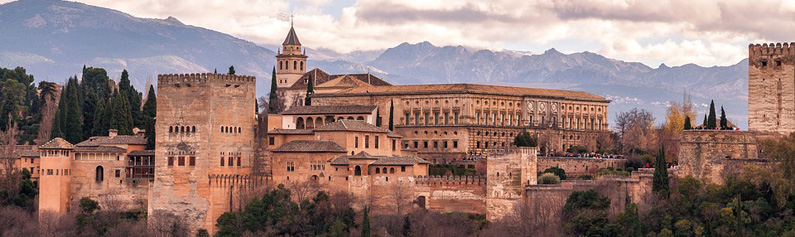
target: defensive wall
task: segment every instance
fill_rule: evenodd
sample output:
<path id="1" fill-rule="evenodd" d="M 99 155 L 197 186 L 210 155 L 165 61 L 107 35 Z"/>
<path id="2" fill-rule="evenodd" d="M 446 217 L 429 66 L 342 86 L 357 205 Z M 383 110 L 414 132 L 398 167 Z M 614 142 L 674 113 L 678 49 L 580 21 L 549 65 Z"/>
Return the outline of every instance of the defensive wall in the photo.
<path id="1" fill-rule="evenodd" d="M 566 157 L 538 157 L 538 172 L 542 172 L 547 169 L 553 167 L 558 167 L 564 170 L 567 177 L 575 178 L 582 175 L 590 175 L 597 174 L 600 169 L 607 168 L 609 167 L 614 169 L 623 168 L 626 161 L 626 159 L 612 159 L 590 158 Z"/>

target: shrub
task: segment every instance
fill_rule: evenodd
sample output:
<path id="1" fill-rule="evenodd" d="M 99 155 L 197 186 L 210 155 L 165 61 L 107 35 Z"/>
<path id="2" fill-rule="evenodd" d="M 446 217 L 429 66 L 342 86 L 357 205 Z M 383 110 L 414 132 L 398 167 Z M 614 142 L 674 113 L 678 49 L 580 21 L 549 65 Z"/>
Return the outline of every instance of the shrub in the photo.
<path id="1" fill-rule="evenodd" d="M 567 152 L 571 153 L 575 153 L 579 154 L 588 152 L 588 151 L 585 147 L 579 146 L 573 146 L 569 148 L 568 147 Z"/>
<path id="2" fill-rule="evenodd" d="M 550 173 L 554 174 L 562 180 L 565 180 L 566 178 L 565 170 L 557 166 L 556 166 L 545 169 L 542 173 L 542 174 L 546 173 Z"/>
<path id="3" fill-rule="evenodd" d="M 514 145 L 515 145 L 519 147 L 537 147 L 538 143 L 537 138 L 533 136 L 528 132 L 525 131 L 520 133 L 515 137 L 514 141 Z"/>
<path id="4" fill-rule="evenodd" d="M 540 176 L 539 175 L 538 183 L 541 184 L 559 184 L 561 179 L 559 177 L 552 173 L 545 173 Z"/>
<path id="5" fill-rule="evenodd" d="M 589 175 L 582 175 L 578 177 L 578 179 L 583 180 L 593 180 L 593 176 Z"/>

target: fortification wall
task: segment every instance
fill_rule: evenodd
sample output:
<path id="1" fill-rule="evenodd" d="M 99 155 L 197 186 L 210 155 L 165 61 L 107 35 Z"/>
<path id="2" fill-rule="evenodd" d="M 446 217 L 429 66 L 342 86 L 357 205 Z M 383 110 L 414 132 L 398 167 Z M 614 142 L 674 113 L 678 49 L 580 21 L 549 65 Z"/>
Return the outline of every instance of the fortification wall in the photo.
<path id="1" fill-rule="evenodd" d="M 482 176 L 421 176 L 415 178 L 419 199 L 426 199 L 426 208 L 430 210 L 442 212 L 461 212 L 483 214 L 487 213 L 485 204 L 486 194 L 486 177 Z"/>
<path id="2" fill-rule="evenodd" d="M 749 93 L 748 102 L 749 130 L 763 132 L 775 132 L 783 134 L 788 134 L 795 131 L 795 43 L 768 43 L 760 45 L 756 44 L 749 45 L 749 66 L 748 89 Z"/>
<path id="3" fill-rule="evenodd" d="M 519 203 L 524 193 L 524 187 L 537 184 L 537 148 L 531 148 L 501 149 L 492 149 L 487 152 L 491 155 L 487 159 L 487 188 L 486 199 L 487 219 L 494 221 L 500 219 L 513 212 L 514 207 Z"/>
<path id="4" fill-rule="evenodd" d="M 563 169 L 568 177 L 576 178 L 577 176 L 584 175 L 590 175 L 598 173 L 600 169 L 611 167 L 614 169 L 623 168 L 626 161 L 625 159 L 606 159 L 586 158 L 564 157 L 538 157 L 538 172 L 542 172 L 547 169 L 553 167 L 558 167 Z"/>
<path id="5" fill-rule="evenodd" d="M 718 131 L 714 130 L 702 131 L 691 130 L 693 131 L 685 131 L 682 135 L 679 151 L 680 156 L 679 161 L 679 168 L 677 174 L 681 177 L 691 176 L 711 183 L 722 184 L 727 176 L 734 175 L 746 165 L 751 164 L 755 164 L 766 165 L 767 161 L 759 156 L 760 148 L 757 133 L 753 132 L 729 131 Z"/>

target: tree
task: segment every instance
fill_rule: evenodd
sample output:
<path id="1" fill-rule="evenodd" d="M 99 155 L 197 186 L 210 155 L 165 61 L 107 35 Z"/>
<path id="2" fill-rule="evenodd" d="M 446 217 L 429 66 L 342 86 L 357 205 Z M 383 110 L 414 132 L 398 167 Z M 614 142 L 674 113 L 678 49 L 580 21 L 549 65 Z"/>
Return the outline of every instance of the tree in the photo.
<path id="1" fill-rule="evenodd" d="M 389 119 L 389 130 L 392 131 L 394 130 L 394 102 L 392 101 L 390 101 Z"/>
<path id="2" fill-rule="evenodd" d="M 654 175 L 653 176 L 653 192 L 657 193 L 660 196 L 666 198 L 669 196 L 669 182 L 667 168 L 667 164 L 665 158 L 665 148 L 663 145 L 660 149 L 656 158 Z"/>
<path id="3" fill-rule="evenodd" d="M 130 110 L 130 105 L 126 98 L 120 93 L 116 92 L 111 102 L 111 112 L 110 129 L 116 129 L 119 135 L 132 135 L 132 129 L 133 125 L 132 116 Z"/>
<path id="4" fill-rule="evenodd" d="M 705 113 L 704 118 L 702 124 L 702 129 L 706 129 L 708 123 L 708 119 L 706 114 Z"/>
<path id="5" fill-rule="evenodd" d="M 538 145 L 537 138 L 533 137 L 529 132 L 525 131 L 518 133 L 514 140 L 514 145 L 520 147 L 537 147 Z"/>
<path id="6" fill-rule="evenodd" d="M 154 149 L 156 140 L 156 133 L 155 124 L 156 126 L 157 99 L 154 87 L 150 86 L 142 112 L 142 116 L 144 120 L 145 126 L 145 136 L 147 140 L 147 149 Z"/>
<path id="7" fill-rule="evenodd" d="M 690 130 L 692 129 L 691 120 L 690 122 L 690 118 L 691 117 L 687 116 L 685 118 L 684 126 L 683 130 Z"/>
<path id="8" fill-rule="evenodd" d="M 567 177 L 565 173 L 565 170 L 557 166 L 553 166 L 555 167 L 551 167 L 546 169 L 541 173 L 551 173 L 555 175 L 560 178 L 560 179 L 565 180 Z"/>
<path id="9" fill-rule="evenodd" d="M 231 75 L 235 75 L 235 70 L 234 66 L 230 66 L 229 69 L 228 74 Z"/>
<path id="10" fill-rule="evenodd" d="M 409 218 L 409 214 L 405 215 L 403 224 L 402 233 L 404 237 L 408 237 L 412 236 L 411 232 L 411 222 Z"/>
<path id="11" fill-rule="evenodd" d="M 615 122 L 617 128 L 620 141 L 619 145 L 621 150 L 626 153 L 635 152 L 644 152 L 654 148 L 655 147 L 654 130 L 654 121 L 655 119 L 651 112 L 643 109 L 633 108 L 631 110 L 619 113 L 616 117 Z"/>
<path id="12" fill-rule="evenodd" d="M 714 101 L 711 101 L 710 105 L 709 114 L 707 121 L 707 129 L 713 129 L 717 128 L 716 117 L 716 113 L 714 103 Z"/>
<path id="13" fill-rule="evenodd" d="M 539 175 L 538 182 L 540 184 L 559 184 L 561 179 L 561 178 L 556 175 L 552 173 L 545 173 L 540 176 Z"/>
<path id="14" fill-rule="evenodd" d="M 721 129 L 726 130 L 724 129 L 729 129 L 728 124 L 728 120 L 727 120 L 725 112 L 723 106 L 721 106 L 720 126 Z"/>
<path id="15" fill-rule="evenodd" d="M 309 80 L 308 80 L 306 96 L 305 101 L 305 106 L 311 106 L 311 95 L 314 94 L 314 79 L 312 75 L 309 75 Z"/>
<path id="16" fill-rule="evenodd" d="M 364 210 L 362 226 L 360 237 L 370 237 L 371 235 L 370 225 L 369 214 L 369 208 L 365 206 Z"/>
<path id="17" fill-rule="evenodd" d="M 272 72 L 272 77 L 270 90 L 268 104 L 268 112 L 277 111 L 277 105 L 274 103 L 278 102 L 277 96 L 277 83 L 275 66 L 274 65 Z"/>
<path id="18" fill-rule="evenodd" d="M 156 117 L 157 105 L 157 100 L 155 90 L 153 86 L 150 86 L 147 97 L 146 96 L 146 101 L 143 107 L 143 116 L 154 118 Z"/>
<path id="19" fill-rule="evenodd" d="M 65 118 L 63 132 L 64 139 L 74 144 L 83 141 L 83 123 L 81 115 L 80 101 L 78 97 L 78 83 L 76 78 L 73 78 L 68 84 L 66 94 L 67 103 L 65 108 Z"/>
<path id="20" fill-rule="evenodd" d="M 111 110 L 109 101 L 103 99 L 97 104 L 97 108 L 95 112 L 94 118 L 95 118 L 93 126 L 92 134 L 96 136 L 107 136 L 108 131 L 110 128 L 110 123 L 112 110 Z"/>
<path id="21" fill-rule="evenodd" d="M 146 117 L 145 120 L 146 120 L 145 131 L 145 136 L 147 141 L 146 148 L 147 150 L 151 150 L 155 149 L 156 140 L 155 129 L 155 119 L 151 117 Z"/>

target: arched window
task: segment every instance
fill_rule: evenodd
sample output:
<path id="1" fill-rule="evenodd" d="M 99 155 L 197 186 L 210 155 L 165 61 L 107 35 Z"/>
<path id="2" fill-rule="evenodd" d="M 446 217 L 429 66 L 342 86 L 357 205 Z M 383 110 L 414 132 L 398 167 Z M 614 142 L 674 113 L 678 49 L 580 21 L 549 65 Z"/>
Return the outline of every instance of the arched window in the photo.
<path id="1" fill-rule="evenodd" d="M 313 129 L 315 126 L 313 118 L 310 117 L 306 119 L 306 128 L 309 129 Z"/>
<path id="2" fill-rule="evenodd" d="M 95 181 L 98 182 L 103 182 L 104 178 L 104 168 L 101 166 L 97 166 L 96 168 Z"/>
<path id="3" fill-rule="evenodd" d="M 311 175 L 311 180 L 315 182 L 318 182 L 318 176 L 317 175 L 313 175 L 312 177 Z"/>
<path id="4" fill-rule="evenodd" d="M 355 169 L 354 174 L 356 176 L 361 176 L 361 167 L 357 165 L 356 167 L 355 165 Z"/>
<path id="5" fill-rule="evenodd" d="M 294 70 L 297 70 L 297 61 L 294 61 Z"/>
<path id="6" fill-rule="evenodd" d="M 389 173 L 394 174 L 395 173 L 395 169 L 394 168 L 390 168 L 389 171 Z"/>
<path id="7" fill-rule="evenodd" d="M 302 60 L 300 63 L 300 70 L 303 70 L 304 69 L 304 65 L 302 64 L 304 64 Z"/>
<path id="8" fill-rule="evenodd" d="M 363 121 L 364 119 L 364 117 L 360 116 L 359 117 L 358 115 L 357 120 L 359 120 Z"/>
<path id="9" fill-rule="evenodd" d="M 283 67 L 282 64 L 283 66 L 283 61 L 279 61 L 279 70 L 282 70 L 283 68 Z"/>
<path id="10" fill-rule="evenodd" d="M 315 123 L 315 128 L 317 128 L 323 126 L 323 119 L 322 117 L 318 117 L 315 121 L 316 125 Z"/>
<path id="11" fill-rule="evenodd" d="M 376 168 L 375 171 L 376 174 L 380 174 L 380 168 Z"/>
<path id="12" fill-rule="evenodd" d="M 354 120 L 355 119 L 351 116 L 350 116 L 346 119 L 350 120 Z"/>
<path id="13" fill-rule="evenodd" d="M 173 126 L 169 126 L 169 133 L 173 133 Z"/>
<path id="14" fill-rule="evenodd" d="M 240 127 L 238 127 L 238 133 L 242 133 L 242 128 Z"/>
<path id="15" fill-rule="evenodd" d="M 180 132 L 183 133 L 185 132 L 185 127 L 183 126 L 180 127 Z"/>
<path id="16" fill-rule="evenodd" d="M 220 132 L 223 133 L 224 132 L 224 128 L 223 125 L 220 129 Z"/>
<path id="17" fill-rule="evenodd" d="M 196 131 L 196 127 L 194 126 L 192 126 L 192 131 L 190 131 L 195 133 Z"/>
<path id="18" fill-rule="evenodd" d="M 303 118 L 299 117 L 296 122 L 296 129 L 305 129 L 304 120 Z"/>

